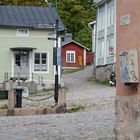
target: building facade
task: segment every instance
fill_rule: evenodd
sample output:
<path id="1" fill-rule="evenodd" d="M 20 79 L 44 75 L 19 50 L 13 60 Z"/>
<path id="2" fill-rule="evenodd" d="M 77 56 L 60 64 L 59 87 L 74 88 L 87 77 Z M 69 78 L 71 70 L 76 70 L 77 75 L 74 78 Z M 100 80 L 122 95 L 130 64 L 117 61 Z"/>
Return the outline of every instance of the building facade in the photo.
<path id="1" fill-rule="evenodd" d="M 95 62 L 96 70 L 95 68 L 96 79 L 103 81 L 103 80 L 108 79 L 109 79 L 110 75 L 111 72 L 115 70 L 116 54 L 116 21 L 116 17 L 115 15 L 116 11 L 115 0 L 95 0 L 95 4 L 97 7 L 96 27 L 96 32 L 95 37 L 96 35 L 95 44 Z"/>
<path id="2" fill-rule="evenodd" d="M 62 49 L 61 53 L 62 59 L 62 69 L 73 69 L 82 68 L 86 66 L 86 62 L 87 62 L 86 60 L 87 56 L 87 52 L 90 50 L 81 44 L 73 40 L 72 39 L 72 35 L 68 33 L 65 36 L 64 41 L 62 43 Z"/>
<path id="3" fill-rule="evenodd" d="M 140 32 L 139 28 L 140 24 L 140 18 L 139 14 L 140 8 L 140 0 L 134 0 L 136 1 L 128 0 L 117 0 L 116 13 L 117 20 L 116 29 L 117 34 L 116 41 L 117 45 L 116 52 L 117 55 L 116 60 L 116 72 L 117 76 L 116 78 L 117 82 L 116 91 L 115 110 L 116 120 L 115 128 L 116 140 L 139 140 L 140 138 L 140 83 L 139 85 L 140 79 L 140 64 L 139 66 L 140 60 L 140 38 Z"/>
<path id="4" fill-rule="evenodd" d="M 41 85 L 50 84 L 54 84 L 55 78 L 55 68 L 53 64 L 53 47 L 56 47 L 56 41 L 50 40 L 48 38 L 53 35 L 55 38 L 56 34 L 55 27 L 57 17 L 59 20 L 59 30 L 64 29 L 64 26 L 58 14 L 54 7 L 44 7 L 22 6 L 17 6 L 1 5 L 0 8 L 0 50 L 1 48 L 0 55 L 0 61 L 1 59 L 0 66 L 1 66 L 0 73 L 0 81 L 1 85 L 6 81 L 13 79 L 20 81 L 22 79 L 26 79 L 26 82 L 37 83 Z M 29 87 L 33 87 L 29 84 L 28 85 Z M 34 87 L 38 87 L 35 84 Z M 59 45 L 60 47 L 60 42 Z"/>

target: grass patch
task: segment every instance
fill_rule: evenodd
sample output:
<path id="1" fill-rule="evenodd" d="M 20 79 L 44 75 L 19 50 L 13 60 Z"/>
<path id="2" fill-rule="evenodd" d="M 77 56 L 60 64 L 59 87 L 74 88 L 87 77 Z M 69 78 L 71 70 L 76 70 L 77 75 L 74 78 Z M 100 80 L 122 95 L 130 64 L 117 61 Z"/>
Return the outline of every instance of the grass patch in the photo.
<path id="1" fill-rule="evenodd" d="M 109 80 L 107 80 L 107 79 L 102 81 L 95 79 L 91 78 L 93 77 L 88 77 L 87 80 L 89 82 L 91 82 L 95 84 L 101 84 L 107 86 L 109 86 Z"/>
<path id="2" fill-rule="evenodd" d="M 72 105 L 72 107 L 71 105 L 69 109 L 67 109 L 68 114 L 69 113 L 73 113 L 78 112 L 85 109 L 85 107 L 81 105 Z"/>
<path id="3" fill-rule="evenodd" d="M 77 72 L 81 70 L 82 69 L 75 69 L 71 70 L 65 70 L 64 69 L 63 74 L 69 74 Z"/>
<path id="4" fill-rule="evenodd" d="M 109 80 L 105 80 L 100 83 L 106 86 L 109 86 Z"/>

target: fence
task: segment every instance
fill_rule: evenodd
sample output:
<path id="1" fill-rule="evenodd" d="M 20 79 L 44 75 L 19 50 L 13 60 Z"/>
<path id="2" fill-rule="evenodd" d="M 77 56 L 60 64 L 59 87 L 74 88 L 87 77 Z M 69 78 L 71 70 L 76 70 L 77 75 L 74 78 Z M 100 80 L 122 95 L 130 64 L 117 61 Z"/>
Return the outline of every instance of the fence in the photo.
<path id="1" fill-rule="evenodd" d="M 10 73 L 6 72 L 4 75 L 4 81 L 7 82 L 10 80 L 15 81 L 20 81 L 18 82 L 23 81 L 33 81 L 39 84 L 43 84 L 44 79 L 43 78 L 41 75 L 33 73 Z"/>

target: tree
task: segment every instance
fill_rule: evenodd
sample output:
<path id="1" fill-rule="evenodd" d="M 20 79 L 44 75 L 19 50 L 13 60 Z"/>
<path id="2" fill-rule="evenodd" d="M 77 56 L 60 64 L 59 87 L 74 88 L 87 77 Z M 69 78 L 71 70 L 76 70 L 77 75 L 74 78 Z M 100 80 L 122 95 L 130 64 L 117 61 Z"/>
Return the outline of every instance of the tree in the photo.
<path id="1" fill-rule="evenodd" d="M 88 27 L 88 23 L 94 20 L 95 20 L 95 11 L 93 11 L 91 5 L 92 7 L 93 1 L 91 0 L 58 0 L 57 6 L 59 14 L 60 14 L 61 18 L 63 21 L 67 29 L 67 32 L 71 32 L 73 35 L 73 39 L 74 39 L 80 43 L 84 45 L 90 49 L 91 49 L 92 44 L 91 41 L 92 36 L 91 31 Z"/>
<path id="2" fill-rule="evenodd" d="M 43 0 L 0 0 L 0 3 L 3 4 L 16 5 L 23 5 L 36 6 L 45 6 L 46 5 L 47 7 L 47 3 Z"/>

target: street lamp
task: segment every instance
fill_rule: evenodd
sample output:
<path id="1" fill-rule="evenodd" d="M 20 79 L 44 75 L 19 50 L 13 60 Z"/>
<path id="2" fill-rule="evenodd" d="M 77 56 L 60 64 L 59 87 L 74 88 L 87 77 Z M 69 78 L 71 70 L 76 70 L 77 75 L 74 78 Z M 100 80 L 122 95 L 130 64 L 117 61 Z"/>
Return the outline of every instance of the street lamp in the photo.
<path id="1" fill-rule="evenodd" d="M 56 19 L 55 29 L 56 31 L 56 52 L 55 50 L 56 54 L 54 57 L 55 57 L 56 73 L 55 76 L 55 89 L 54 98 L 56 104 L 58 101 L 58 96 L 59 86 L 59 82 L 58 69 L 58 25 L 59 21 L 60 20 Z"/>
<path id="2" fill-rule="evenodd" d="M 55 25 L 56 38 L 47 38 L 51 40 L 56 40 L 56 46 L 53 51 L 54 51 L 53 54 L 53 60 L 54 58 L 53 62 L 56 67 L 55 82 L 55 83 L 54 98 L 56 104 L 58 102 L 58 98 L 59 86 L 59 82 L 58 69 L 58 65 L 60 62 L 61 61 L 57 58 L 61 56 L 58 56 L 58 52 L 60 52 L 58 49 L 58 28 L 59 20 L 57 19 L 56 18 Z M 49 0 L 46 0 L 44 1 L 50 5 L 48 1 Z M 57 0 L 56 2 L 56 7 L 57 5 Z"/>

